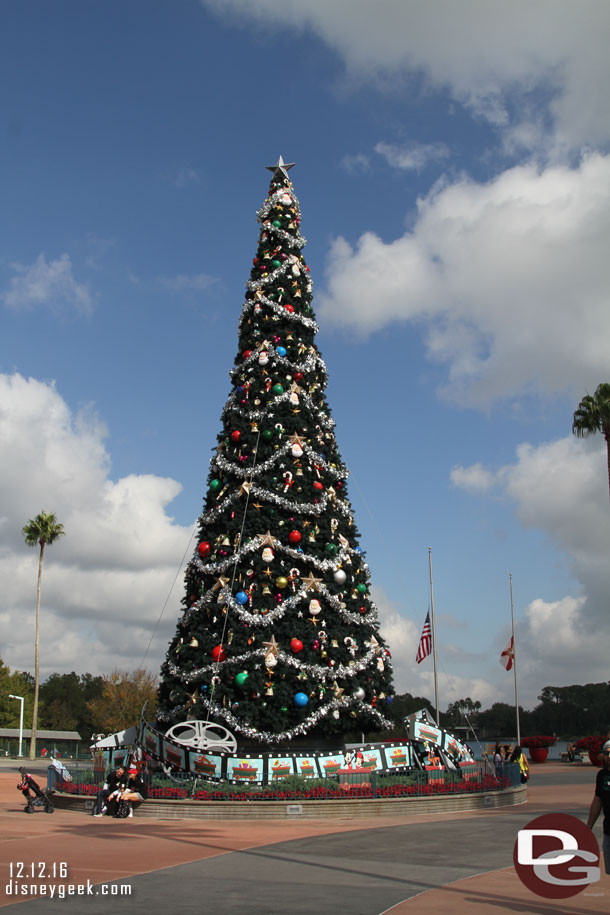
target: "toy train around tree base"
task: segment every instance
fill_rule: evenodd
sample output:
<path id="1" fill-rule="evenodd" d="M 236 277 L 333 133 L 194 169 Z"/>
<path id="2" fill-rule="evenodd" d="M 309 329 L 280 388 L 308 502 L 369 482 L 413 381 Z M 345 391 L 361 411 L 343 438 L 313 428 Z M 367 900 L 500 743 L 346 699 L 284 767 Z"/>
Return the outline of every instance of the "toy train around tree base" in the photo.
<path id="1" fill-rule="evenodd" d="M 405 774 L 416 770 L 427 773 L 429 782 L 439 782 L 449 770 L 456 771 L 465 782 L 476 776 L 477 765 L 469 748 L 443 729 L 439 728 L 425 709 L 405 718 L 407 737 L 381 743 L 371 743 L 305 752 L 284 748 L 270 751 L 231 753 L 188 745 L 158 730 L 143 719 L 137 737 L 132 733 L 132 741 L 126 741 L 123 734 L 114 735 L 96 743 L 91 750 L 104 754 L 108 767 L 123 761 L 127 743 L 138 748 L 137 752 L 156 760 L 168 770 L 188 776 L 213 781 L 227 780 L 234 783 L 275 784 L 289 777 L 329 778 L 353 769 L 381 774 Z"/>

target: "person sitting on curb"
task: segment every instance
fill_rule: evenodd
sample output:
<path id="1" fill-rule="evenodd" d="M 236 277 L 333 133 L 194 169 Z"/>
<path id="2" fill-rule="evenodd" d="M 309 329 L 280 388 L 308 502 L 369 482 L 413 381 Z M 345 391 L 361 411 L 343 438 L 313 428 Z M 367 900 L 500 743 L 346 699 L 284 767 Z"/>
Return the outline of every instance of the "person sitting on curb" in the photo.
<path id="1" fill-rule="evenodd" d="M 126 788 L 119 794 L 119 803 L 125 802 L 129 803 L 129 817 L 133 817 L 133 809 L 132 804 L 135 802 L 142 802 L 148 798 L 148 792 L 140 773 L 137 768 L 134 767 L 129 769 L 128 776 L 128 782 Z"/>
<path id="2" fill-rule="evenodd" d="M 121 764 L 114 770 L 110 771 L 103 788 L 98 794 L 93 810 L 93 816 L 100 817 L 107 813 L 109 799 L 114 796 L 119 786 L 125 782 L 126 776 L 126 771 L 125 766 Z"/>
<path id="3" fill-rule="evenodd" d="M 573 742 L 569 742 L 567 748 L 567 759 L 569 763 L 574 762 L 576 754 L 576 748 Z"/>

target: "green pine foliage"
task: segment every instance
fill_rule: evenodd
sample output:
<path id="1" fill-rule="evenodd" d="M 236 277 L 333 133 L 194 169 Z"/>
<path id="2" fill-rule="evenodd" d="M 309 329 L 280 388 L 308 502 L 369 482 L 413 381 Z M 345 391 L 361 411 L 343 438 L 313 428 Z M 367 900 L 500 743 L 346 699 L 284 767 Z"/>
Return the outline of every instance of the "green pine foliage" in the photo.
<path id="1" fill-rule="evenodd" d="M 274 171 L 268 196 L 258 215 L 262 227 L 239 324 L 238 352 L 231 375 L 232 388 L 222 415 L 222 428 L 211 464 L 204 510 L 199 521 L 198 547 L 187 569 L 183 613 L 162 669 L 159 722 L 164 727 L 188 719 L 210 720 L 229 728 L 237 737 L 262 746 L 288 742 L 304 735 L 323 737 L 388 727 L 384 714 L 392 700 L 391 657 L 379 633 L 377 611 L 370 597 L 370 577 L 347 493 L 348 472 L 341 458 L 326 397 L 327 370 L 314 341 L 317 327 L 312 308 L 312 282 L 302 251 L 305 241 L 300 232 L 301 210 L 286 171 L 278 165 Z"/>

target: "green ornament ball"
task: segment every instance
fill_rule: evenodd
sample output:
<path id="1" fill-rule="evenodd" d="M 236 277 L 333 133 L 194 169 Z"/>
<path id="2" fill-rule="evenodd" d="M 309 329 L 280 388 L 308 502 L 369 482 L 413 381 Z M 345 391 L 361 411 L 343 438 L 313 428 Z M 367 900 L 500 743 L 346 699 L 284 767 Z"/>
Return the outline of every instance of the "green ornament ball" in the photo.
<path id="1" fill-rule="evenodd" d="M 275 268 L 279 268 L 281 266 L 281 262 L 278 260 L 274 259 L 272 262 L 272 266 Z"/>
<path id="2" fill-rule="evenodd" d="M 272 430 L 266 429 L 262 431 L 262 438 L 266 441 L 268 441 L 272 439 L 274 434 Z"/>
<path id="3" fill-rule="evenodd" d="M 273 219 L 272 225 L 277 228 L 281 228 L 282 224 L 280 220 L 278 219 L 274 220 Z"/>
<path id="4" fill-rule="evenodd" d="M 284 389 L 282 385 L 278 383 L 278 384 L 273 385 L 272 390 L 272 392 L 276 395 L 280 395 L 284 393 Z"/>
<path id="5" fill-rule="evenodd" d="M 335 543 L 327 543 L 325 546 L 325 550 L 329 555 L 333 555 L 334 556 L 337 552 L 338 549 Z"/>
<path id="6" fill-rule="evenodd" d="M 241 687 L 245 684 L 247 680 L 249 675 L 246 671 L 243 671 L 238 673 L 235 677 L 235 681 L 237 686 Z"/>
<path id="7" fill-rule="evenodd" d="M 359 583 L 356 588 L 357 592 L 360 594 L 364 594 L 367 592 L 367 588 L 366 584 L 362 583 Z"/>
<path id="8" fill-rule="evenodd" d="M 222 485 L 220 480 L 216 479 L 212 479 L 210 483 L 210 489 L 214 492 L 218 491 Z"/>

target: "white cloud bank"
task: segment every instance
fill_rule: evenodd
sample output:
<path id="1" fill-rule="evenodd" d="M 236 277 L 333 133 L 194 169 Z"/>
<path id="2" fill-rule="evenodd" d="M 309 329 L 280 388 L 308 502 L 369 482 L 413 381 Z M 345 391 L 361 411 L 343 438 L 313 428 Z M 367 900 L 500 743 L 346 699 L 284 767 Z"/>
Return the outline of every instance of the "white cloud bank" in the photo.
<path id="1" fill-rule="evenodd" d="M 518 447 L 515 462 L 492 471 L 477 465 L 470 468 L 453 468 L 452 477 L 453 484 L 470 492 L 499 493 L 513 504 L 517 516 L 523 527 L 540 529 L 566 556 L 572 572 L 581 585 L 581 593 L 554 601 L 537 598 L 531 602 L 517 628 L 520 680 L 523 697 L 534 696 L 542 684 L 601 682 L 608 680 L 610 648 L 610 619 L 608 613 L 608 596 L 610 592 L 610 565 L 608 561 L 608 545 L 610 541 L 610 509 L 605 442 L 601 437 L 585 442 L 567 438 L 535 447 L 526 443 Z"/>
<path id="2" fill-rule="evenodd" d="M 327 291 L 317 296 L 317 310 L 321 320 L 365 336 L 396 322 L 413 322 L 424 327 L 428 357 L 449 366 L 446 395 L 455 401 L 482 405 L 532 389 L 545 394 L 568 389 L 574 391 L 596 386 L 610 363 L 610 312 L 607 295 L 610 279 L 610 157 L 596 154 L 585 157 L 577 168 L 557 166 L 539 170 L 531 164 L 512 168 L 485 185 L 466 178 L 452 185 L 438 187 L 419 202 L 415 224 L 404 236 L 388 244 L 371 232 L 365 233 L 353 248 L 343 237 L 334 242 L 327 263 Z"/>
<path id="3" fill-rule="evenodd" d="M 610 22 L 610 5 L 604 0 L 584 0 L 578 4 L 565 0 L 514 0 L 510 4 L 502 0 L 429 0 L 425 4 L 414 0 L 336 0 L 307 0 L 306 4 L 280 0 L 201 0 L 202 6 L 243 26 L 254 24 L 270 30 L 288 29 L 313 32 L 340 55 L 351 77 L 369 81 L 378 77 L 383 81 L 421 75 L 427 88 L 447 88 L 454 99 L 509 133 L 516 144 L 539 143 L 543 119 L 541 108 L 548 109 L 555 147 L 579 149 L 583 143 L 598 144 L 610 140 L 610 56 L 607 51 Z M 543 90 L 545 99 L 536 105 L 533 95 L 533 90 Z M 517 93 L 519 103 L 511 105 L 509 96 Z"/>
<path id="4" fill-rule="evenodd" d="M 85 410 L 75 416 L 53 386 L 17 375 L 0 375 L 0 639 L 3 661 L 13 668 L 32 669 L 33 659 L 34 615 L 38 553 L 24 544 L 20 528 L 42 510 L 55 512 L 67 535 L 46 551 L 43 575 L 41 619 L 41 674 L 71 669 L 105 674 L 117 666 L 131 669 L 140 665 L 186 550 L 190 559 L 191 531 L 175 524 L 165 509 L 181 489 L 176 480 L 133 474 L 116 481 L 110 479 L 110 460 L 104 444 L 105 429 L 95 416 Z M 156 674 L 175 626 L 183 579 L 178 573 L 177 585 L 144 664 Z"/>

